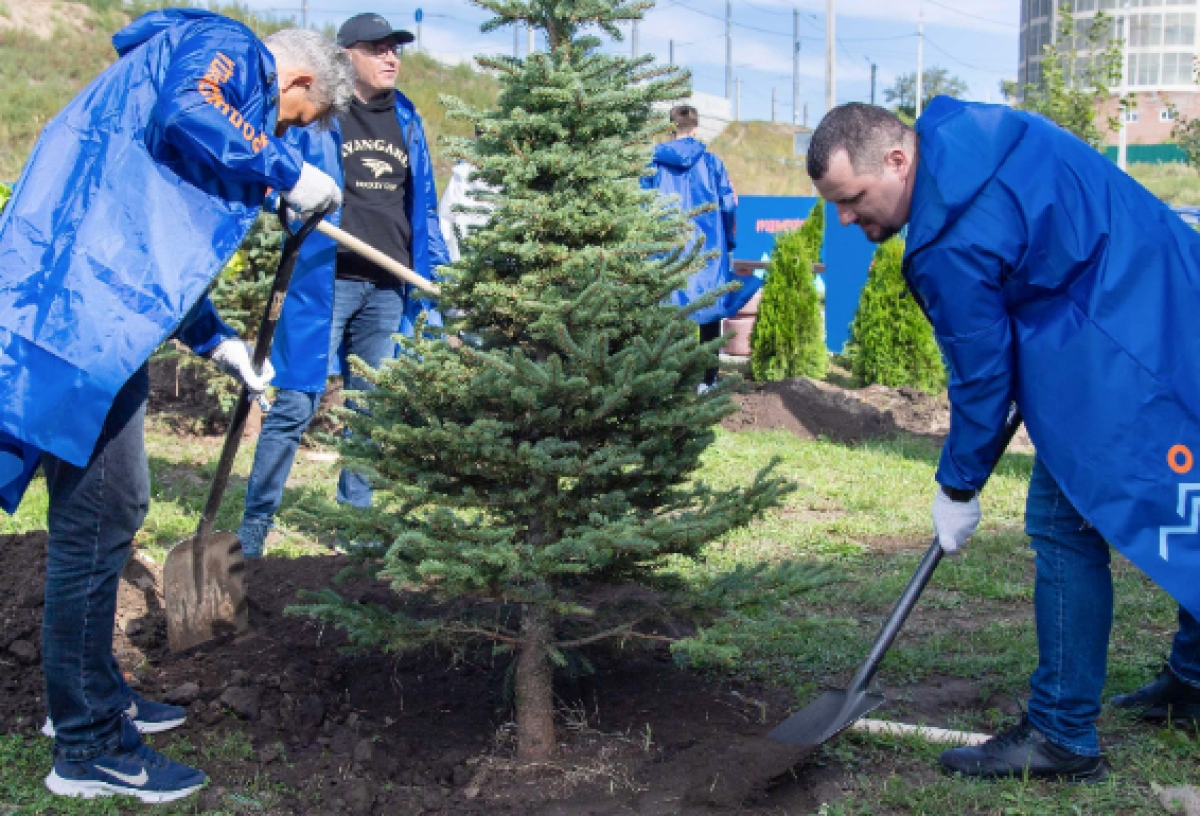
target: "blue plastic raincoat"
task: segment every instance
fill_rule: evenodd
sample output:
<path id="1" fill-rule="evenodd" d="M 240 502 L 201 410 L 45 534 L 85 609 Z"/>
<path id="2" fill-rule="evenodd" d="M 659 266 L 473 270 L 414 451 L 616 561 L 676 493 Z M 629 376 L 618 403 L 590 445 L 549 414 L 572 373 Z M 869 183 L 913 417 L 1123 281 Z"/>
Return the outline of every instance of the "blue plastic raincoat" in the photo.
<path id="1" fill-rule="evenodd" d="M 88 461 L 114 396 L 159 344 L 176 331 L 194 350 L 205 352 L 233 332 L 218 319 L 205 295 L 208 285 L 239 245 L 260 208 L 267 186 L 289 190 L 300 177 L 300 153 L 275 137 L 278 94 L 273 58 L 251 31 L 235 21 L 205 11 L 175 9 L 146 13 L 113 37 L 119 58 L 46 125 L 0 219 L 0 505 L 11 513 L 17 507 L 43 450 L 81 467 Z"/>
<path id="2" fill-rule="evenodd" d="M 715 289 L 734 281 L 742 283 L 742 288 L 720 297 L 714 305 L 699 310 L 690 317 L 700 325 L 733 316 L 762 287 L 762 280 L 754 277 L 739 278 L 733 274 L 730 253 L 735 246 L 735 216 L 737 199 L 723 162 L 701 142 L 690 137 L 656 145 L 651 164 L 654 173 L 641 179 L 642 188 L 659 190 L 665 195 L 677 195 L 681 209 L 688 210 L 708 204 L 716 204 L 716 209 L 698 215 L 693 220 L 697 232 L 704 242 L 704 251 L 718 251 L 718 255 L 690 278 L 685 289 L 673 293 L 671 301 L 679 306 L 685 306 Z"/>
<path id="3" fill-rule="evenodd" d="M 1200 615 L 1200 470 L 1195 466 L 1200 440 L 1200 237 L 1162 202 L 1091 147 L 1041 117 L 998 106 L 965 103 L 943 97 L 934 100 L 918 122 L 919 152 L 904 268 L 906 279 L 927 311 L 950 368 L 951 428 L 936 476 L 940 483 L 957 488 L 980 488 L 997 458 L 1006 407 L 1016 400 L 1040 458 L 1076 508 L 1109 541 L 1195 615 Z"/>
<path id="4" fill-rule="evenodd" d="M 328 375 L 338 373 L 338 360 L 329 361 L 329 352 L 337 244 L 320 234 L 312 234 L 302 246 L 272 349 L 272 363 L 276 372 L 274 386 L 310 393 L 323 393 Z M 421 120 L 410 100 L 396 91 L 396 114 L 406 139 L 410 171 L 405 210 L 412 228 L 411 251 L 414 271 L 427 279 L 437 280 L 435 268 L 450 262 L 438 220 L 437 195 L 432 163 Z M 342 184 L 341 135 L 337 127 L 322 132 L 312 127 L 290 131 L 287 139 L 299 148 L 306 161 L 313 164 Z M 397 331 L 410 337 L 422 310 L 429 325 L 443 325 L 433 302 L 420 296 L 416 288 L 405 284 L 405 312 Z M 329 218 L 335 224 L 340 223 L 341 210 Z"/>

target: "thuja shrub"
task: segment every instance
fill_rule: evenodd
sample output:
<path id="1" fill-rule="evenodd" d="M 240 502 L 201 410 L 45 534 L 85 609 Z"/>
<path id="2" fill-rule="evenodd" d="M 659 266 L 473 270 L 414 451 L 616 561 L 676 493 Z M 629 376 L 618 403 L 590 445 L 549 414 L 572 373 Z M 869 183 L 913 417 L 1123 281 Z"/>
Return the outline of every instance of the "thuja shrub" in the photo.
<path id="1" fill-rule="evenodd" d="M 862 290 L 847 349 L 853 373 L 867 384 L 880 384 L 892 387 L 911 386 L 934 394 L 946 387 L 946 371 L 931 325 L 907 287 L 901 271 L 905 243 L 896 237 L 879 246 L 873 259 L 866 284 Z"/>
<path id="2" fill-rule="evenodd" d="M 813 274 L 812 236 L 802 229 L 777 237 L 755 325 L 751 335 L 751 376 L 758 381 L 774 381 L 801 376 L 822 378 L 828 369 L 820 301 Z"/>

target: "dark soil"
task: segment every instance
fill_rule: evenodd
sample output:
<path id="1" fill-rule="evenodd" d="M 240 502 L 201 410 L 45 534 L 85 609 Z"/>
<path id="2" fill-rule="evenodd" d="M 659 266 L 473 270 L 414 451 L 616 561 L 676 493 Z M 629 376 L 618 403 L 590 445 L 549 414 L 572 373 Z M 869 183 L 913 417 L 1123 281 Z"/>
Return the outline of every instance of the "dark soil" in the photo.
<path id="1" fill-rule="evenodd" d="M 856 442 L 892 438 L 904 435 L 926 439 L 937 444 L 943 442 L 950 426 L 950 403 L 944 394 L 935 396 L 910 387 L 895 389 L 880 385 L 851 389 L 805 378 L 798 378 L 774 383 L 747 383 L 743 392 L 734 396 L 740 410 L 722 422 L 726 430 L 778 429 L 787 430 L 805 439 L 822 437 L 841 442 Z M 1008 449 L 1014 452 L 1030 452 L 1033 448 L 1023 427 Z"/>
<path id="2" fill-rule="evenodd" d="M 793 698 L 785 692 L 711 680 L 676 667 L 665 649 L 590 652 L 598 673 L 572 688 L 562 688 L 561 758 L 551 765 L 524 767 L 515 764 L 510 712 L 503 698 L 505 664 L 484 654 L 347 655 L 342 633 L 283 613 L 301 589 L 326 587 L 346 563 L 340 556 L 266 560 L 250 563 L 251 631 L 177 656 L 167 650 L 158 567 L 135 553 L 120 586 L 115 651 L 132 685 L 148 696 L 189 705 L 189 721 L 182 729 L 154 739 L 159 747 L 185 740 L 200 752 L 196 761 L 212 778 L 202 804 L 215 809 L 253 778 L 286 791 L 270 812 L 291 814 L 366 813 L 613 814 L 812 813 L 838 793 L 830 766 L 808 763 L 803 753 L 765 740 L 765 733 L 787 714 Z M 0 726 L 6 732 L 33 735 L 45 714 L 39 651 L 45 533 L 0 538 Z M 394 605 L 401 601 L 385 585 L 359 578 L 340 586 L 344 596 Z"/>
<path id="3" fill-rule="evenodd" d="M 228 412 L 222 409 L 218 395 L 209 392 L 214 382 L 232 392 L 232 380 L 219 373 L 211 363 L 207 363 L 186 351 L 181 351 L 178 357 L 153 359 L 149 362 L 151 389 L 148 411 L 176 432 L 193 435 L 223 435 L 228 419 Z M 315 438 L 324 433 L 335 433 L 341 426 L 329 409 L 343 403 L 340 378 L 332 378 L 322 399 L 319 412 L 305 433 L 303 444 L 321 446 Z M 255 406 L 247 422 L 246 437 L 256 437 L 263 418 Z"/>

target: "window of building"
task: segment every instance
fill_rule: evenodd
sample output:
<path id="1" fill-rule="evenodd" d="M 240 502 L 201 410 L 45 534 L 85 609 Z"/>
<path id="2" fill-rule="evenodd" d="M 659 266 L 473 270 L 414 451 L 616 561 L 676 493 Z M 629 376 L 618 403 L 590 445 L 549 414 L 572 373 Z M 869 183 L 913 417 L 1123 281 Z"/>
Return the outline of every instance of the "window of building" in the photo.
<path id="1" fill-rule="evenodd" d="M 1193 55 L 1189 52 L 1178 52 L 1174 53 L 1167 53 L 1162 55 L 1162 85 L 1185 85 L 1194 83 L 1194 66 Z"/>
<path id="2" fill-rule="evenodd" d="M 1076 12 L 1091 12 L 1095 10 L 1096 6 L 1096 0 L 1077 0 L 1076 7 Z"/>
<path id="3" fill-rule="evenodd" d="M 1141 86 L 1150 86 L 1159 84 L 1160 66 L 1160 54 L 1154 53 L 1146 53 L 1138 55 L 1136 79 L 1133 84 Z"/>
<path id="4" fill-rule="evenodd" d="M 1125 112 L 1125 122 L 1129 124 L 1133 124 L 1139 122 L 1139 112 L 1136 110 L 1130 110 Z"/>
<path id="5" fill-rule="evenodd" d="M 1159 122 L 1172 122 L 1175 118 L 1171 109 L 1160 109 L 1159 114 Z"/>
<path id="6" fill-rule="evenodd" d="M 1139 14 L 1130 16 L 1130 27 L 1129 38 L 1131 47 L 1151 47 L 1161 45 L 1163 34 L 1163 14 Z"/>

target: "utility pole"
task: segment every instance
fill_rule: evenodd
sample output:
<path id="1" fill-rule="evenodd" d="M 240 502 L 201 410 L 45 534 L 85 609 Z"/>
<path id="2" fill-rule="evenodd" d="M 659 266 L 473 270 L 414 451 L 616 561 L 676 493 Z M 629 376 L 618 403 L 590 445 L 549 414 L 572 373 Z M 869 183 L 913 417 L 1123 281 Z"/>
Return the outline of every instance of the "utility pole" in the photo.
<path id="1" fill-rule="evenodd" d="M 740 100 L 741 78 L 739 77 L 735 79 L 734 118 L 735 122 L 740 122 Z"/>
<path id="2" fill-rule="evenodd" d="M 797 127 L 800 123 L 800 57 L 801 45 L 799 37 L 799 9 L 793 9 L 793 121 L 793 125 Z"/>
<path id="3" fill-rule="evenodd" d="M 1128 112 L 1124 104 L 1128 91 L 1128 75 L 1130 28 L 1130 20 L 1128 10 L 1129 0 L 1123 0 L 1122 9 L 1125 13 L 1122 19 L 1122 55 L 1121 78 L 1118 105 L 1120 121 L 1117 163 L 1119 168 L 1124 171 L 1127 169 L 1127 124 Z"/>
<path id="4" fill-rule="evenodd" d="M 669 42 L 669 55 L 668 64 L 673 65 L 675 64 L 674 44 L 674 40 L 672 38 Z"/>
<path id="5" fill-rule="evenodd" d="M 632 23 L 631 50 L 631 55 L 634 60 L 639 56 L 638 38 L 638 20 L 634 19 Z"/>
<path id="6" fill-rule="evenodd" d="M 732 58 L 732 0 L 726 0 L 725 37 L 726 35 L 726 67 L 725 72 L 726 98 L 729 99 L 733 91 Z"/>
<path id="7" fill-rule="evenodd" d="M 836 105 L 836 17 L 835 0 L 826 0 L 826 99 L 826 113 Z"/>
<path id="8" fill-rule="evenodd" d="M 306 29 L 308 28 L 308 4 L 307 0 L 302 0 L 301 5 L 301 28 Z"/>
<path id="9" fill-rule="evenodd" d="M 877 65 L 872 61 L 870 57 L 863 57 L 869 63 L 871 70 L 870 93 L 870 104 L 875 106 L 876 98 L 876 79 Z"/>
<path id="10" fill-rule="evenodd" d="M 520 23 L 513 23 L 513 59 L 515 60 L 519 59 L 519 35 Z"/>
<path id="11" fill-rule="evenodd" d="M 917 65 L 915 85 L 915 119 L 920 117 L 922 109 L 923 87 L 923 9 L 919 14 L 917 56 Z"/>

